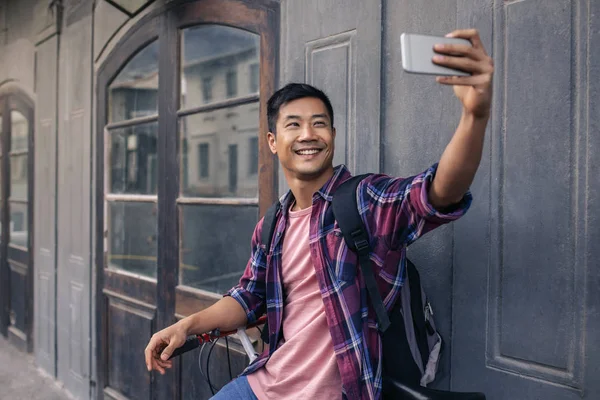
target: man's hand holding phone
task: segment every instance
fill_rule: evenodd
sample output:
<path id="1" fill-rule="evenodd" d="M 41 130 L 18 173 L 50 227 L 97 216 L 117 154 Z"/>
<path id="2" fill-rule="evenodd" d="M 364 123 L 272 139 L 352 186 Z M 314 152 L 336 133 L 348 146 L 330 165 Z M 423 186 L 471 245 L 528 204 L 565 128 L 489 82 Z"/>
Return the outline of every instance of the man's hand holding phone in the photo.
<path id="1" fill-rule="evenodd" d="M 480 38 L 478 31 L 473 29 L 455 31 L 445 36 L 452 38 L 462 38 L 470 41 L 472 45 L 443 43 L 434 45 L 434 50 L 437 54 L 431 59 L 437 65 L 467 72 L 469 76 L 439 76 L 435 79 L 440 83 L 453 86 L 455 94 L 463 105 L 464 111 L 478 118 L 485 118 L 489 117 L 492 95 L 492 85 L 494 69 L 493 60 L 487 53 Z"/>

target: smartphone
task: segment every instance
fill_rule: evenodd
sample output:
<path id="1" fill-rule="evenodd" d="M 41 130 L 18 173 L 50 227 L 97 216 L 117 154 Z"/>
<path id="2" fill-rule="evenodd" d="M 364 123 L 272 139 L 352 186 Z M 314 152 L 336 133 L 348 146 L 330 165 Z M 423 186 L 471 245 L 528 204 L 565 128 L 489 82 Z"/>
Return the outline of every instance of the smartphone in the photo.
<path id="1" fill-rule="evenodd" d="M 402 65 L 404 70 L 409 73 L 433 75 L 444 76 L 467 76 L 472 75 L 467 72 L 438 65 L 432 62 L 432 58 L 438 53 L 433 50 L 434 44 L 464 44 L 472 46 L 471 42 L 465 39 L 459 38 L 452 38 L 427 35 L 402 33 L 401 38 L 401 43 Z"/>

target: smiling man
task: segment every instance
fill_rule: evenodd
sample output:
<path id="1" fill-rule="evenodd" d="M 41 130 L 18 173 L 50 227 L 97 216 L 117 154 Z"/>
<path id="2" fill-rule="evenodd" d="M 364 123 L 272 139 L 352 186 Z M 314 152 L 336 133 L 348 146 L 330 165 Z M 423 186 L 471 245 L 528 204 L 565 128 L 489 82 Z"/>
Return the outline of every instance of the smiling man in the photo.
<path id="1" fill-rule="evenodd" d="M 174 350 L 183 344 L 187 336 L 217 329 L 230 330 L 254 321 L 266 312 L 269 324 L 269 348 L 238 377 L 223 388 L 213 399 L 378 399 L 382 389 L 382 348 L 374 311 L 366 299 L 364 283 L 356 269 L 357 256 L 347 248 L 331 209 L 332 197 L 338 187 L 352 176 L 345 166 L 333 166 L 335 132 L 333 109 L 324 92 L 305 84 L 290 84 L 276 92 L 268 101 L 269 147 L 277 155 L 290 189 L 280 200 L 281 205 L 269 254 L 261 238 L 263 219 L 257 223 L 252 239 L 252 253 L 240 282 L 212 307 L 186 318 L 154 335 L 145 351 L 147 368 L 164 372 L 173 365 L 168 359 Z M 397 178 L 375 173 L 361 181 L 357 190 L 360 213 L 371 239 L 373 268 L 382 299 L 397 299 L 403 283 L 406 247 L 428 231 L 458 218 L 466 212 L 471 200 L 468 190 L 480 162 L 492 95 L 493 65 L 475 30 L 460 30 L 450 35 L 469 39 L 474 46 L 448 45 L 435 47 L 441 55 L 433 59 L 436 63 L 470 72 L 470 77 L 437 77 L 439 83 L 453 86 L 456 97 L 462 102 L 463 110 L 459 125 L 439 162 L 420 174 L 409 178 Z M 386 306 L 391 310 L 393 301 L 387 301 Z"/>

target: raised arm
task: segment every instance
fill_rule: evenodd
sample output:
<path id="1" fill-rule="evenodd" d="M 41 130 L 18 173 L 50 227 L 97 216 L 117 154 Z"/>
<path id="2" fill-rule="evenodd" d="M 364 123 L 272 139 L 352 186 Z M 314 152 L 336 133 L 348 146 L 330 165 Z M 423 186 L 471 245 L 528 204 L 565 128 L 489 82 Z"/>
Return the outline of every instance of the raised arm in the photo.
<path id="1" fill-rule="evenodd" d="M 432 60 L 437 64 L 470 72 L 472 76 L 460 77 L 436 77 L 439 83 L 453 86 L 456 97 L 461 101 L 463 108 L 461 119 L 453 138 L 447 146 L 440 159 L 437 171 L 429 191 L 429 200 L 436 209 L 442 209 L 460 201 L 470 186 L 473 180 L 481 159 L 485 132 L 490 113 L 492 97 L 493 61 L 484 48 L 477 30 L 471 29 L 455 31 L 446 36 L 467 39 L 471 41 L 473 47 L 466 45 L 437 45 L 434 50 L 440 54 Z"/>

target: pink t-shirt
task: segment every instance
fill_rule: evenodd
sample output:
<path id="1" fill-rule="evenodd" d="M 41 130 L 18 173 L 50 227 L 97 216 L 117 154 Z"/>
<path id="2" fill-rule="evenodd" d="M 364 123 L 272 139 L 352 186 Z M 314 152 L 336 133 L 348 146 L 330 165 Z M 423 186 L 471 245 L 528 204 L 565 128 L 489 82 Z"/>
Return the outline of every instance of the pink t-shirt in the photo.
<path id="1" fill-rule="evenodd" d="M 324 305 L 318 285 L 309 247 L 309 227 L 312 208 L 289 212 L 289 219 L 283 244 L 282 263 L 282 277 L 286 298 L 283 316 L 283 333 L 285 341 L 280 342 L 279 346 L 264 367 L 249 375 L 248 380 L 253 391 L 259 400 L 275 399 L 279 400 L 292 399 L 322 399 L 333 400 L 341 397 L 341 379 L 337 365 L 325 313 Z"/>

